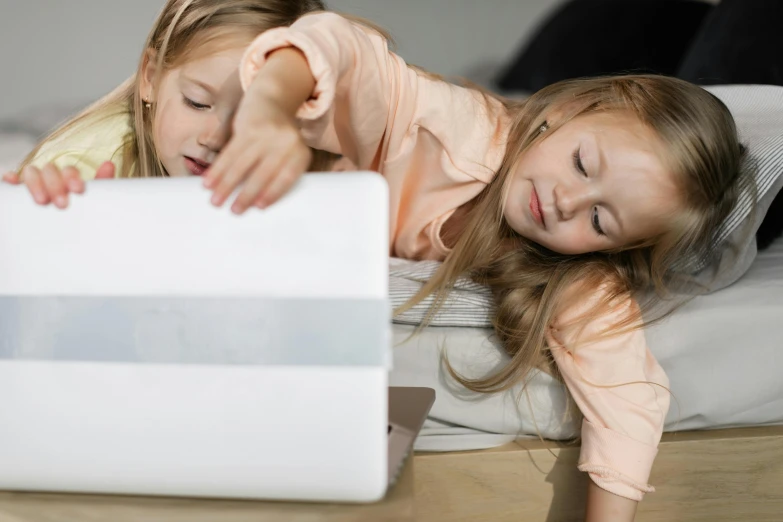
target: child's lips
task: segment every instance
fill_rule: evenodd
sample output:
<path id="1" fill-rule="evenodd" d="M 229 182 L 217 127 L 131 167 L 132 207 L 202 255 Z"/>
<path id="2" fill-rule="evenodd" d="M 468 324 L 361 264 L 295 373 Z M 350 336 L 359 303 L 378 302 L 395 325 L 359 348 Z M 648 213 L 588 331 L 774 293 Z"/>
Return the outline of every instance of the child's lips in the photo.
<path id="1" fill-rule="evenodd" d="M 210 166 L 211 164 L 199 159 L 194 158 L 185 156 L 185 164 L 190 173 L 197 176 L 203 176 L 206 171 Z"/>
<path id="2" fill-rule="evenodd" d="M 529 207 L 534 220 L 540 225 L 545 228 L 546 228 L 543 210 L 541 204 L 540 200 L 534 186 L 533 185 L 531 192 Z"/>

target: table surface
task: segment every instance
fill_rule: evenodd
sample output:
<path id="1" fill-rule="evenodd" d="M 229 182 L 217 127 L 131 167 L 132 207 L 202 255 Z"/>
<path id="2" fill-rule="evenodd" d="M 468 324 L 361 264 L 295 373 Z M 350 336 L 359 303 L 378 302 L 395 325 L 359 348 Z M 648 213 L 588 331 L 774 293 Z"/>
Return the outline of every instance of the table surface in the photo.
<path id="1" fill-rule="evenodd" d="M 409 458 L 395 485 L 381 502 L 370 504 L 334 504 L 173 498 L 14 492 L 0 492 L 0 521 L 5 522 L 202 522 L 208 521 L 235 522 L 283 521 L 290 522 L 327 522 L 406 521 L 414 519 L 414 509 L 413 458 Z"/>

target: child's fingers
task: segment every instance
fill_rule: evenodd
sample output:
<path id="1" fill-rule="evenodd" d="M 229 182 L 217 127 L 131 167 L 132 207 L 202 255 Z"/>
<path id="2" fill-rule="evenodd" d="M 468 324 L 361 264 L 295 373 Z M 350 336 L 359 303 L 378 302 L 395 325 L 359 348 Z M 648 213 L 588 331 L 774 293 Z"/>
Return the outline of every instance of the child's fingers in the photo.
<path id="1" fill-rule="evenodd" d="M 248 147 L 243 154 L 238 156 L 231 164 L 227 166 L 227 170 L 215 187 L 211 201 L 214 206 L 221 206 L 236 188 L 253 170 L 259 160 L 259 154 L 252 147 Z"/>
<path id="2" fill-rule="evenodd" d="M 264 209 L 278 201 L 294 184 L 300 177 L 293 168 L 289 167 L 280 171 L 270 184 L 261 197 L 259 208 Z"/>
<path id="3" fill-rule="evenodd" d="M 74 193 L 81 194 L 84 192 L 84 183 L 80 176 L 78 169 L 72 166 L 62 169 L 62 178 L 67 191 Z"/>
<path id="4" fill-rule="evenodd" d="M 212 163 L 208 169 L 204 174 L 202 182 L 204 187 L 208 189 L 212 189 L 219 184 L 222 179 L 224 174 L 228 169 L 229 165 L 233 162 L 235 155 L 234 141 L 232 139 L 228 144 L 218 155 L 216 160 Z"/>
<path id="5" fill-rule="evenodd" d="M 58 168 L 52 164 L 46 164 L 42 170 L 42 179 L 45 187 L 51 199 L 58 208 L 63 209 L 67 207 L 68 201 L 67 197 L 68 193 L 62 174 Z"/>
<path id="6" fill-rule="evenodd" d="M 3 173 L 2 180 L 3 182 L 14 185 L 19 185 L 21 182 L 19 174 L 13 171 Z"/>
<path id="7" fill-rule="evenodd" d="M 301 177 L 310 161 L 309 156 L 291 162 L 280 169 L 276 176 L 266 188 L 259 201 L 259 208 L 263 209 L 275 203 L 284 195 L 290 191 L 293 186 Z"/>
<path id="8" fill-rule="evenodd" d="M 263 192 L 254 202 L 253 205 L 258 208 L 262 210 L 263 210 L 268 207 L 267 206 L 265 202 L 264 196 Z"/>
<path id="9" fill-rule="evenodd" d="M 107 161 L 100 165 L 96 173 L 95 179 L 114 179 L 116 172 L 116 167 L 113 162 Z"/>
<path id="10" fill-rule="evenodd" d="M 49 196 L 41 176 L 41 171 L 37 168 L 32 166 L 28 166 L 23 169 L 21 177 L 22 181 L 24 182 L 36 203 L 43 205 L 49 204 L 50 200 Z"/>
<path id="11" fill-rule="evenodd" d="M 263 197 L 265 191 L 279 171 L 282 165 L 280 159 L 268 159 L 255 168 L 246 181 L 231 208 L 231 211 L 237 214 L 243 214 L 259 197 Z"/>

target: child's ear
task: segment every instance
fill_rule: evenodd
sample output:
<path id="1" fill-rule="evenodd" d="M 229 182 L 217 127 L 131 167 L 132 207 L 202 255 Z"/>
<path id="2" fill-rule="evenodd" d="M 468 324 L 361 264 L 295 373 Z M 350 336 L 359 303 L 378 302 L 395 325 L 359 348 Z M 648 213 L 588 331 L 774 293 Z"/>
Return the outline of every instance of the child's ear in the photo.
<path id="1" fill-rule="evenodd" d="M 566 111 L 564 107 L 551 107 L 542 115 L 547 124 L 549 128 L 560 124 L 566 115 Z"/>
<path id="2" fill-rule="evenodd" d="M 141 99 L 147 102 L 151 103 L 155 101 L 155 90 L 157 71 L 157 51 L 153 49 L 147 49 L 144 54 L 142 61 L 141 74 L 139 85 Z"/>

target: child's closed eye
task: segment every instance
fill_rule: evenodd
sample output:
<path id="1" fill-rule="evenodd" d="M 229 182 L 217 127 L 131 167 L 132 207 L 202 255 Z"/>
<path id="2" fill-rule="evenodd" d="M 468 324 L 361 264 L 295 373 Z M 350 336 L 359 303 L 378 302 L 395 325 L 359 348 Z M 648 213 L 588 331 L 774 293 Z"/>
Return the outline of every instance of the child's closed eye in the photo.
<path id="1" fill-rule="evenodd" d="M 585 177 L 589 177 L 581 157 L 581 148 L 578 148 L 573 152 L 572 157 L 574 167 L 577 171 L 579 173 Z M 590 217 L 592 226 L 598 236 L 605 236 L 606 234 L 601 226 L 597 207 L 594 207 L 591 212 Z"/>
<path id="2" fill-rule="evenodd" d="M 583 164 L 581 157 L 581 149 L 577 148 L 572 154 L 572 158 L 573 164 L 578 173 L 586 177 L 589 176 Z"/>
<path id="3" fill-rule="evenodd" d="M 183 95 L 183 103 L 187 106 L 195 110 L 206 110 L 210 108 L 210 105 L 206 104 L 199 103 Z"/>
<path id="4" fill-rule="evenodd" d="M 595 207 L 591 214 L 591 222 L 596 233 L 600 236 L 605 236 L 606 234 L 601 226 L 597 207 Z"/>

